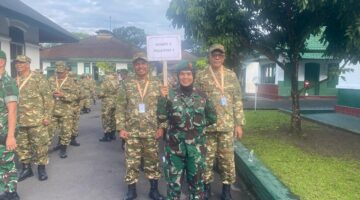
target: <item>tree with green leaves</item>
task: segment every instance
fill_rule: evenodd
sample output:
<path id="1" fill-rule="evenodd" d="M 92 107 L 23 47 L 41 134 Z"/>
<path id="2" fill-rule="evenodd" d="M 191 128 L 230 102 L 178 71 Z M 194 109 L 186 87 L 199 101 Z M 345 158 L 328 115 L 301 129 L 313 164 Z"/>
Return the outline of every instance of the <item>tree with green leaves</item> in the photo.
<path id="1" fill-rule="evenodd" d="M 106 62 L 96 62 L 96 68 L 97 66 L 100 70 L 101 68 L 101 71 L 105 73 L 110 72 L 115 72 L 115 65 L 114 63 Z"/>
<path id="2" fill-rule="evenodd" d="M 76 38 L 80 40 L 90 37 L 91 35 L 87 33 L 83 32 L 72 32 L 72 35 L 76 36 Z"/>
<path id="3" fill-rule="evenodd" d="M 311 1 L 305 0 L 210 0 L 172 0 L 166 14 L 176 28 L 184 28 L 186 36 L 205 43 L 220 42 L 232 50 L 234 54 L 248 50 L 262 54 L 286 71 L 291 73 L 291 89 L 292 105 L 291 128 L 293 132 L 301 133 L 301 123 L 299 97 L 302 90 L 298 85 L 298 73 L 300 57 L 306 50 L 306 40 L 312 35 L 320 35 L 323 44 L 327 44 L 326 55 L 353 63 L 359 61 L 360 37 L 360 1 L 352 0 L 315 0 Z"/>
<path id="4" fill-rule="evenodd" d="M 142 49 L 145 47 L 146 43 L 146 35 L 144 30 L 136 27 L 134 26 L 130 26 L 126 27 L 122 27 L 113 29 L 113 32 L 114 36 L 118 38 L 136 46 Z"/>

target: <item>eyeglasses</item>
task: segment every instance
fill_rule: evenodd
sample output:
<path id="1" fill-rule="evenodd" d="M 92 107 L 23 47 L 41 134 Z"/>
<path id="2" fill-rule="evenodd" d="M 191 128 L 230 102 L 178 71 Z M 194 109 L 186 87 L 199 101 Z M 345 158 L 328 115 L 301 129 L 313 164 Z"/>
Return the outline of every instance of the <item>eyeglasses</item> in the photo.
<path id="1" fill-rule="evenodd" d="M 225 56 L 225 54 L 221 53 L 212 53 L 211 56 L 213 58 L 224 58 Z"/>

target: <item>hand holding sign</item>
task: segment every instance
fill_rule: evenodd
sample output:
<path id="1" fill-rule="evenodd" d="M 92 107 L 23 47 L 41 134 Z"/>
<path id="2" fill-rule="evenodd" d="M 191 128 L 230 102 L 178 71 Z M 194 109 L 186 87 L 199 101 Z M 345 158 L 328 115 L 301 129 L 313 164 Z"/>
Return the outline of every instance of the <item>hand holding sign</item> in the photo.
<path id="1" fill-rule="evenodd" d="M 157 36 L 147 36 L 147 52 L 148 60 L 151 61 L 163 61 L 163 73 L 164 85 L 167 86 L 167 61 L 181 60 L 181 39 L 180 35 L 159 35 Z"/>

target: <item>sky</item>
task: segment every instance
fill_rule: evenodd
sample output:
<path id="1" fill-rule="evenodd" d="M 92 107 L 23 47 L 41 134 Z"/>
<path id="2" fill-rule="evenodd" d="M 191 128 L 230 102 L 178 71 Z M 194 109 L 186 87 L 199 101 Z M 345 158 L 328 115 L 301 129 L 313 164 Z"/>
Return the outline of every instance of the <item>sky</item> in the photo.
<path id="1" fill-rule="evenodd" d="M 104 29 L 108 30 L 124 26 L 135 26 L 144 29 L 146 34 L 150 35 L 167 34 L 183 34 L 181 30 L 177 30 L 173 28 L 170 21 L 166 17 L 166 11 L 171 0 L 59 0 L 21 0 L 26 4 L 67 30 L 71 32 L 81 32 L 93 34 L 100 29 Z"/>

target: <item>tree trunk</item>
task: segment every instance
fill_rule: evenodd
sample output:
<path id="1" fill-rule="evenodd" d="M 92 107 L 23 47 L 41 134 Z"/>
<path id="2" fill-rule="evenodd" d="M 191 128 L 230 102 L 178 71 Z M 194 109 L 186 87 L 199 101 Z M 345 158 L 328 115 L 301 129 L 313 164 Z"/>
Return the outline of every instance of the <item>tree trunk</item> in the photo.
<path id="1" fill-rule="evenodd" d="M 290 58 L 291 66 L 291 90 L 292 106 L 291 125 L 291 132 L 296 134 L 301 135 L 301 120 L 300 111 L 299 96 L 300 94 L 298 88 L 298 75 L 299 61 L 298 57 L 293 56 L 295 57 L 291 59 Z"/>

